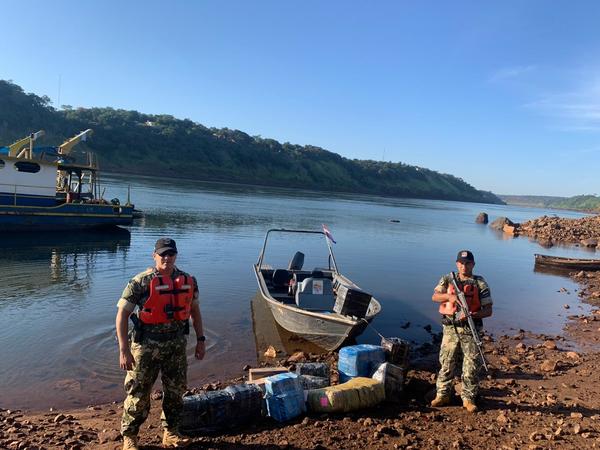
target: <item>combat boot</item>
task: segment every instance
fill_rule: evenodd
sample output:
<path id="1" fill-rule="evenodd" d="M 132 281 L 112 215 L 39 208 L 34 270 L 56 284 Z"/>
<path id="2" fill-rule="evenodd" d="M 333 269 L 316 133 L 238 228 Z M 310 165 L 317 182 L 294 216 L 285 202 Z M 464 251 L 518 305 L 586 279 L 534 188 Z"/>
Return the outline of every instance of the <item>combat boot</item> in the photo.
<path id="1" fill-rule="evenodd" d="M 123 436 L 123 450 L 139 450 L 137 436 Z"/>
<path id="2" fill-rule="evenodd" d="M 445 406 L 450 404 L 450 397 L 448 396 L 436 395 L 435 399 L 429 404 L 433 407 L 438 407 Z"/>
<path id="3" fill-rule="evenodd" d="M 184 437 L 177 432 L 172 431 L 164 429 L 163 439 L 162 443 L 164 447 L 184 447 L 190 445 L 193 441 L 189 438 Z"/>
<path id="4" fill-rule="evenodd" d="M 463 400 L 463 406 L 469 413 L 473 413 L 479 410 L 476 404 L 471 400 Z"/>

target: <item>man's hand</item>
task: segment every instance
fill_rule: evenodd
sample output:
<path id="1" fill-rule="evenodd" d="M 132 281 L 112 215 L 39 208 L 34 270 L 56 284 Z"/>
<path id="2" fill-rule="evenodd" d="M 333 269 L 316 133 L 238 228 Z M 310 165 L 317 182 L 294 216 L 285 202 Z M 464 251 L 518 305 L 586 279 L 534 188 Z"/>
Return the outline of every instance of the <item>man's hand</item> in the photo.
<path id="1" fill-rule="evenodd" d="M 198 341 L 196 345 L 195 352 L 195 358 L 199 360 L 203 359 L 205 355 L 205 342 L 203 341 Z"/>
<path id="2" fill-rule="evenodd" d="M 132 370 L 135 365 L 135 361 L 133 356 L 129 348 L 121 350 L 120 351 L 120 367 L 124 370 L 128 370 L 126 371 Z"/>

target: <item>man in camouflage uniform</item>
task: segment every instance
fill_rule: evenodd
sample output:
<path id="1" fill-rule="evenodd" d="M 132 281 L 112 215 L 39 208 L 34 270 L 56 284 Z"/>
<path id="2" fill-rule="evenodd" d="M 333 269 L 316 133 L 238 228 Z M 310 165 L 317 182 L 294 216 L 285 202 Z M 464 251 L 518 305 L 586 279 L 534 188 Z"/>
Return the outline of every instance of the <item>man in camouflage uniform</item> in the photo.
<path id="1" fill-rule="evenodd" d="M 441 368 L 438 374 L 436 385 L 436 398 L 430 403 L 433 407 L 448 405 L 450 401 L 455 368 L 461 349 L 463 356 L 461 397 L 463 401 L 463 406 L 471 413 L 478 410 L 475 402 L 478 392 L 478 380 L 481 364 L 480 355 L 463 312 L 459 311 L 451 314 L 442 315 L 443 335 L 439 357 Z M 471 313 L 478 333 L 482 333 L 483 323 L 482 319 L 492 315 L 492 300 L 489 287 L 483 277 L 473 274 L 473 268 L 475 264 L 473 254 L 466 249 L 458 253 L 456 263 L 458 271 L 457 280 L 462 291 L 468 284 L 476 288 L 480 307 L 477 311 Z M 432 298 L 434 302 L 442 304 L 440 311 L 448 312 L 455 310 L 458 299 L 452 284 L 452 274 L 447 274 L 442 277 L 434 290 Z"/>
<path id="2" fill-rule="evenodd" d="M 183 404 L 183 395 L 187 388 L 187 368 L 186 349 L 189 320 L 176 320 L 182 316 L 171 313 L 166 323 L 142 323 L 139 318 L 147 310 L 144 306 L 151 295 L 151 283 L 154 278 L 161 277 L 153 285 L 164 284 L 168 276 L 175 287 L 175 280 L 187 279 L 187 299 L 192 301 L 189 312 L 197 338 L 195 357 L 201 360 L 205 353 L 205 340 L 199 306 L 197 282 L 195 278 L 179 270 L 175 265 L 177 250 L 175 241 L 168 238 L 161 238 L 156 242 L 153 257 L 155 266 L 133 277 L 127 285 L 117 305 L 116 326 L 120 352 L 120 367 L 127 371 L 124 385 L 127 396 L 124 402 L 121 432 L 123 436 L 124 450 L 138 450 L 137 435 L 140 427 L 147 417 L 150 409 L 150 396 L 153 385 L 160 370 L 163 390 L 163 396 L 161 420 L 164 428 L 163 445 L 167 447 L 176 447 L 188 445 L 192 441 L 180 435 L 178 430 Z M 131 316 L 136 325 L 128 337 L 128 321 Z M 152 289 L 157 291 L 165 286 L 160 286 Z M 139 313 L 133 313 L 137 306 Z"/>

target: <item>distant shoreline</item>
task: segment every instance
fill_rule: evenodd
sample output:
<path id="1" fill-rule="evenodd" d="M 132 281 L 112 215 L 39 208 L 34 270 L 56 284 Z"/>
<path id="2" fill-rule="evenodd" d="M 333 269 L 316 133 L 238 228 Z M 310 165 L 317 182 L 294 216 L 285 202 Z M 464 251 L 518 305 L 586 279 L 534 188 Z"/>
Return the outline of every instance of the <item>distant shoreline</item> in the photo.
<path id="1" fill-rule="evenodd" d="M 433 200 L 472 203 L 476 204 L 499 205 L 506 205 L 506 203 L 494 203 L 446 198 L 407 196 L 402 196 L 383 193 L 364 192 L 360 191 L 356 192 L 339 190 L 322 190 L 315 188 L 309 188 L 297 187 L 280 184 L 263 184 L 248 182 L 226 180 L 214 179 L 209 179 L 191 178 L 183 176 L 177 179 L 188 181 L 193 181 L 211 184 L 225 184 L 235 186 L 246 186 L 268 188 L 274 188 L 300 192 L 308 192 L 317 194 L 328 193 L 334 194 L 353 195 L 373 196 L 396 199 Z M 108 169 L 102 169 L 102 173 L 106 174 L 124 176 L 133 176 L 145 178 L 152 178 L 157 176 L 155 174 L 132 172 L 124 172 Z"/>

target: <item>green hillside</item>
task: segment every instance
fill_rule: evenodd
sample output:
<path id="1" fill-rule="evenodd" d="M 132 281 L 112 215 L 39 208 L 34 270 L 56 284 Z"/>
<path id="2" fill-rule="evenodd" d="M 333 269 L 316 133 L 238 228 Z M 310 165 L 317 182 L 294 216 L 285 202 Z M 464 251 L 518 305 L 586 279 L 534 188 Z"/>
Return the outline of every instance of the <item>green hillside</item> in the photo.
<path id="1" fill-rule="evenodd" d="M 238 130 L 209 128 L 187 119 L 177 119 L 170 115 L 152 115 L 110 108 L 65 108 L 59 111 L 53 108 L 48 97 L 25 93 L 19 86 L 11 82 L 0 80 L 0 147 L 39 129 L 43 129 L 47 132 L 40 145 L 58 145 L 65 139 L 86 128 L 92 128 L 95 134 L 85 145 L 98 154 L 103 170 L 150 175 L 171 175 L 182 178 L 245 183 L 333 191 L 365 193 L 403 197 L 411 197 L 493 203 L 503 202 L 491 192 L 480 191 L 455 176 L 404 164 L 365 160 L 349 159 L 315 146 L 301 146 L 250 135 Z"/>
<path id="2" fill-rule="evenodd" d="M 564 209 L 591 212 L 600 212 L 600 197 L 593 195 L 582 195 L 570 197 L 533 196 L 501 195 L 499 197 L 508 204 L 524 206 L 529 206 L 556 209 Z"/>

